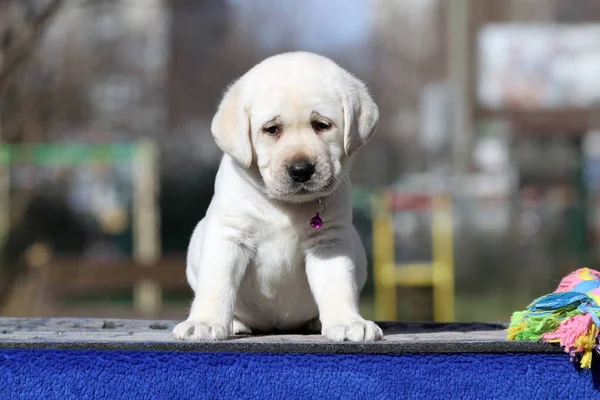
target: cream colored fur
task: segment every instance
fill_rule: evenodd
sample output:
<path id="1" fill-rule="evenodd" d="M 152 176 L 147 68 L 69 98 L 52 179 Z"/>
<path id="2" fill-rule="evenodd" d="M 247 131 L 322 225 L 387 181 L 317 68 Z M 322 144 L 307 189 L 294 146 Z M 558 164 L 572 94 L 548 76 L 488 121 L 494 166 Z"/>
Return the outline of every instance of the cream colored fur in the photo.
<path id="1" fill-rule="evenodd" d="M 358 341 L 382 339 L 382 331 L 376 324 L 363 318 L 359 311 L 359 295 L 367 276 L 367 261 L 361 240 L 353 225 L 349 177 L 350 156 L 373 135 L 378 119 L 378 110 L 364 84 L 329 59 L 307 52 L 293 52 L 271 57 L 258 64 L 229 87 L 214 117 L 211 129 L 216 142 L 225 153 L 217 175 L 214 196 L 205 216 L 196 227 L 190 242 L 187 261 L 187 279 L 195 294 L 188 319 L 174 327 L 173 336 L 185 340 L 223 340 L 237 333 L 266 332 L 307 327 L 319 329 L 328 339 Z M 287 167 L 297 159 L 309 160 L 314 166 L 314 173 L 307 182 L 298 182 L 290 177 Z M 320 198 L 327 209 L 321 214 L 325 225 L 320 229 L 313 229 L 308 222 L 321 209 Z"/>

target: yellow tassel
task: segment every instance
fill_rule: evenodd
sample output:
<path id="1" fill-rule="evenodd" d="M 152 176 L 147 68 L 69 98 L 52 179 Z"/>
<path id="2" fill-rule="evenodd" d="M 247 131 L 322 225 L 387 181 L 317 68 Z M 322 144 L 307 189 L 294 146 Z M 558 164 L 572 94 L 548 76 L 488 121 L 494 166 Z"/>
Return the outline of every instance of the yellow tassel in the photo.
<path id="1" fill-rule="evenodd" d="M 580 362 L 580 366 L 584 369 L 591 368 L 592 358 L 592 351 L 590 350 L 586 350 L 583 354 Z"/>
<path id="2" fill-rule="evenodd" d="M 518 326 L 516 326 L 508 328 L 507 333 L 507 340 L 515 340 L 518 332 L 520 330 Z"/>
<path id="3" fill-rule="evenodd" d="M 592 352 L 596 345 L 596 337 L 598 334 L 598 328 L 595 324 L 591 324 L 589 331 L 584 335 L 580 336 L 575 343 L 576 348 L 580 349 L 583 353 L 582 358 L 580 363 L 582 368 L 590 368 L 592 360 Z"/>
<path id="4" fill-rule="evenodd" d="M 575 343 L 576 348 L 593 349 L 595 346 L 595 340 L 598 333 L 598 328 L 595 324 L 591 324 L 590 328 L 587 333 L 579 337 Z"/>
<path id="5" fill-rule="evenodd" d="M 524 321 L 520 321 L 517 325 L 510 326 L 507 330 L 507 340 L 516 340 L 518 333 L 525 330 L 526 326 Z"/>

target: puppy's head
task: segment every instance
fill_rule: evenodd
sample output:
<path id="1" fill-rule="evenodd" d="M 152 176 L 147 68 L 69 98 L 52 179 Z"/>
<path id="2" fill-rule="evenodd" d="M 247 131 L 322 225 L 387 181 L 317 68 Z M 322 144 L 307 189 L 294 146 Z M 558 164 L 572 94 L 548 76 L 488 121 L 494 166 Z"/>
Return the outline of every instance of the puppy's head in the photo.
<path id="1" fill-rule="evenodd" d="M 378 109 L 369 94 L 364 84 L 329 59 L 310 53 L 298 52 L 278 55 L 267 59 L 250 70 L 228 89 L 212 122 L 211 131 L 219 147 L 247 169 L 256 164 L 260 173 L 265 191 L 270 197 L 293 202 L 303 202 L 327 195 L 346 179 L 346 164 L 349 156 L 368 141 L 374 132 L 378 121 Z"/>

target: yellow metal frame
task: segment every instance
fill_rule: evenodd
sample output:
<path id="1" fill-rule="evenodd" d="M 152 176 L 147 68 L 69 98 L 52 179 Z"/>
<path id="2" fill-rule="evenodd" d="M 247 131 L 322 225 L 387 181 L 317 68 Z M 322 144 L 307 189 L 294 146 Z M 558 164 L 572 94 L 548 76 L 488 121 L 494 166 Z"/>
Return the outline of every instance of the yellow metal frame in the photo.
<path id="1" fill-rule="evenodd" d="M 438 195 L 432 196 L 432 233 L 433 259 L 432 263 L 395 264 L 395 247 L 391 200 L 390 195 L 379 195 L 373 197 L 373 245 L 375 296 L 375 312 L 377 320 L 395 320 L 397 316 L 397 287 L 433 287 L 434 320 L 440 322 L 449 322 L 455 320 L 454 297 L 454 265 L 453 242 L 453 214 L 452 198 L 448 195 Z"/>

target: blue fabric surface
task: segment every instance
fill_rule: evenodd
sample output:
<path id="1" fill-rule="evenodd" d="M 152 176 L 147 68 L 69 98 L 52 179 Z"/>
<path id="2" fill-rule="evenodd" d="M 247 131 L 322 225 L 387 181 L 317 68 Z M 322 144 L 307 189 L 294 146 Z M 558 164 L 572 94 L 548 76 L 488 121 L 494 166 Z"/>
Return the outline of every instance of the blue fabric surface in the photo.
<path id="1" fill-rule="evenodd" d="M 592 371 L 576 371 L 566 354 L 461 354 L 339 355 L 221 353 L 190 353 L 180 352 L 43 350 L 0 350 L 0 399 L 255 399 L 324 399 L 333 398 L 356 399 L 583 399 L 600 398 L 600 392 L 595 388 Z"/>

